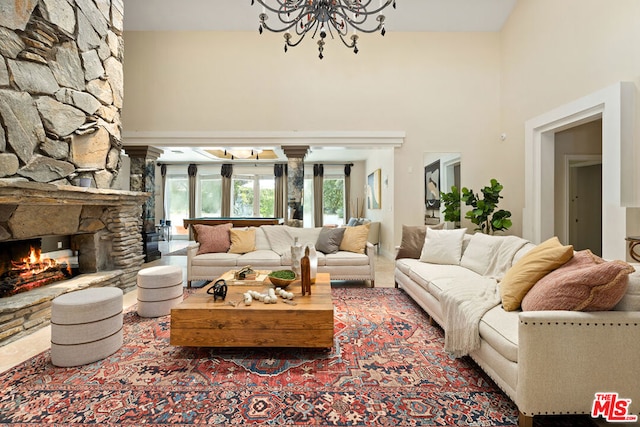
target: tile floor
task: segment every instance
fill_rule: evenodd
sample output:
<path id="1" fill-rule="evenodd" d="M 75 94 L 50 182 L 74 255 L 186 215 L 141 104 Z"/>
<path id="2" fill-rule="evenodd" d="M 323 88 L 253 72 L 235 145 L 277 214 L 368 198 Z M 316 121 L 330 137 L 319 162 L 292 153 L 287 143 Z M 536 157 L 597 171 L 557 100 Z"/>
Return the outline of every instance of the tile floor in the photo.
<path id="1" fill-rule="evenodd" d="M 50 344 L 50 327 L 44 327 L 30 335 L 16 341 L 0 347 L 0 372 L 3 372 L 49 348 Z M 393 278 L 394 266 L 393 260 L 377 255 L 376 260 L 376 287 L 395 287 Z M 144 267 L 160 265 L 176 265 L 182 267 L 186 279 L 186 256 L 163 256 L 161 259 L 145 264 Z M 188 246 L 189 242 L 182 240 L 173 240 L 169 242 L 159 242 L 160 250 L 164 255 Z M 136 304 L 136 290 L 134 290 L 124 295 L 124 309 Z M 364 282 L 352 281 L 336 281 L 331 285 L 342 287 L 357 287 L 366 286 Z"/>

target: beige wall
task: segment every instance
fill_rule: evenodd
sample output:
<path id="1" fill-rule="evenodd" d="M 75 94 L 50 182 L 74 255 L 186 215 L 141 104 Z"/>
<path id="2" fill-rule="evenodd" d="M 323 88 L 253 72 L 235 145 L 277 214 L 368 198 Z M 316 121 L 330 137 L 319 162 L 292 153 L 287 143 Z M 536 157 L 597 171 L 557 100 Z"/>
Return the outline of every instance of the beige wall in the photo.
<path id="1" fill-rule="evenodd" d="M 504 144 L 504 155 L 498 158 L 510 179 L 505 185 L 505 205 L 513 211 L 515 225 L 520 221 L 524 199 L 524 123 L 528 120 L 621 81 L 630 81 L 640 86 L 640 3 L 636 0 L 617 0 L 613 2 L 605 0 L 519 0 L 501 34 L 502 47 L 501 86 L 501 128 L 509 136 Z M 640 120 L 636 120 L 635 140 L 640 140 L 640 133 L 637 125 Z M 636 119 L 640 119 L 640 109 L 636 108 Z"/>
<path id="2" fill-rule="evenodd" d="M 125 32 L 125 104 L 123 113 L 124 131 L 306 131 L 405 131 L 407 136 L 402 147 L 394 150 L 388 190 L 394 202 L 392 212 L 380 212 L 386 222 L 389 217 L 393 225 L 382 232 L 388 248 L 399 243 L 402 224 L 422 224 L 423 199 L 422 153 L 429 151 L 460 152 L 463 160 L 462 185 L 478 189 L 494 177 L 505 186 L 501 207 L 512 211 L 514 225 L 509 233 L 521 234 L 524 197 L 524 121 L 622 80 L 640 84 L 640 0 L 519 0 L 501 33 L 389 33 L 383 38 L 376 35 L 362 37 L 358 56 L 334 42 L 325 47 L 325 60 L 318 60 L 315 42 L 306 42 L 284 54 L 280 35 L 247 33 L 167 32 Z M 639 136 L 640 108 L 636 108 L 636 140 Z M 366 166 L 368 174 L 380 160 L 374 157 Z M 389 198 L 383 192 L 383 207 Z"/>
<path id="3" fill-rule="evenodd" d="M 389 33 L 383 38 L 376 35 L 362 37 L 360 52 L 357 56 L 337 43 L 331 43 L 326 47 L 324 60 L 318 60 L 314 42 L 304 44 L 283 54 L 281 37 L 260 37 L 255 33 L 171 32 L 127 32 L 125 36 L 125 104 L 123 114 L 124 132 L 139 131 L 403 131 L 407 134 L 403 146 L 384 158 L 373 157 L 367 164 L 367 173 L 385 162 L 383 176 L 389 175 L 388 187 L 383 193 L 383 210 L 372 215 L 382 215 L 385 222 L 382 233 L 387 251 L 400 241 L 401 224 L 422 224 L 423 202 L 422 152 L 427 151 L 463 151 L 482 162 L 488 162 L 494 154 L 486 148 L 497 138 L 499 115 L 499 35 L 495 33 Z M 485 181 L 494 174 L 481 165 L 481 179 Z M 474 168 L 463 169 L 463 181 L 473 176 Z"/>

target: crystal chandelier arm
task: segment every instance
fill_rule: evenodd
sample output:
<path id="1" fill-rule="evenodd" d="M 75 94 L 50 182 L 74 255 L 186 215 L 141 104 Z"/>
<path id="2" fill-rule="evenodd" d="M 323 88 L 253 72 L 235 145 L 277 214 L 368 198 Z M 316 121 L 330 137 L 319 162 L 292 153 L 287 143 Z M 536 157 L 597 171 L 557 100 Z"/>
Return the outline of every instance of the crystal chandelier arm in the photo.
<path id="1" fill-rule="evenodd" d="M 261 26 L 270 31 L 278 33 L 287 31 L 296 26 L 296 32 L 300 34 L 297 24 L 302 20 L 305 14 L 310 13 L 310 7 L 307 0 L 273 0 L 278 4 L 274 7 L 263 0 L 257 0 L 264 8 L 263 12 L 259 16 Z M 274 27 L 267 24 L 268 15 L 265 12 L 266 10 L 275 13 L 283 27 L 279 28 Z M 255 0 L 251 0 L 253 5 Z"/>
<path id="2" fill-rule="evenodd" d="M 380 4 L 378 8 L 368 11 L 369 6 L 372 4 L 373 0 L 336 0 L 334 6 L 335 10 L 336 9 L 348 10 L 350 12 L 361 15 L 369 16 L 374 15 L 379 13 L 393 3 L 395 9 L 395 0 L 385 0 L 384 2 L 380 2 Z"/>
<path id="3" fill-rule="evenodd" d="M 360 7 L 350 7 L 341 3 L 335 5 L 334 13 L 340 16 L 345 25 L 337 24 L 338 20 L 333 15 L 331 18 L 332 24 L 339 30 L 341 26 L 344 27 L 342 32 L 345 36 L 349 30 L 346 26 L 350 26 L 359 31 L 366 33 L 372 33 L 380 30 L 384 27 L 385 16 L 379 13 L 376 19 L 379 23 L 373 28 L 366 28 L 362 26 L 366 21 L 370 15 L 374 15 L 389 4 L 392 0 L 388 0 L 381 8 L 371 12 L 366 12 L 365 8 L 369 6 L 370 0 L 365 4 L 363 5 L 359 3 Z"/>

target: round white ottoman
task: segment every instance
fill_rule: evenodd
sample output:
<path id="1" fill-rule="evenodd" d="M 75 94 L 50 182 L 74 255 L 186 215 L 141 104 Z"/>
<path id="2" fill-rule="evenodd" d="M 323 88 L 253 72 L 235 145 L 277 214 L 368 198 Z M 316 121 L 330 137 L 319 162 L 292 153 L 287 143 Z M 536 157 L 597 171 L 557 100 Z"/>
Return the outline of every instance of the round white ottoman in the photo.
<path id="1" fill-rule="evenodd" d="M 123 290 L 113 287 L 103 288 L 92 288 L 71 292 L 57 297 L 52 301 L 51 320 L 51 360 L 54 365 L 62 367 L 68 367 L 86 364 L 102 359 L 114 353 L 123 345 Z"/>
<path id="2" fill-rule="evenodd" d="M 183 275 L 182 268 L 177 266 L 157 266 L 140 270 L 137 276 L 137 312 L 140 317 L 157 317 L 170 314 L 171 308 L 183 301 Z"/>

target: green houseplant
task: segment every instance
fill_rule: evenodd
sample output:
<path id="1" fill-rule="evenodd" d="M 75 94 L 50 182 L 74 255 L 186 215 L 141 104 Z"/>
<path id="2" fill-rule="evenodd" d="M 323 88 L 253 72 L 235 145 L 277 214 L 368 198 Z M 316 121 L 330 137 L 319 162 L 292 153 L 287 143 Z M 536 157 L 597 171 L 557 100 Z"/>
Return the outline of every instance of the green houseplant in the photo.
<path id="1" fill-rule="evenodd" d="M 512 226 L 511 216 L 511 212 L 503 209 L 496 210 L 500 199 L 503 198 L 500 194 L 504 187 L 495 179 L 491 179 L 490 186 L 486 186 L 481 190 L 483 198 L 466 187 L 462 188 L 461 200 L 468 206 L 473 208 L 465 214 L 465 218 L 469 219 L 473 224 L 477 225 L 476 229 L 487 234 L 492 234 L 497 231 L 502 231 L 506 230 Z"/>
<path id="2" fill-rule="evenodd" d="M 442 203 L 444 207 L 443 212 L 444 216 L 444 220 L 448 222 L 452 222 L 457 225 L 460 223 L 461 217 L 461 212 L 460 208 L 461 204 L 461 199 L 460 190 L 456 186 L 452 186 L 450 191 L 447 193 L 441 192 L 440 194 Z"/>

